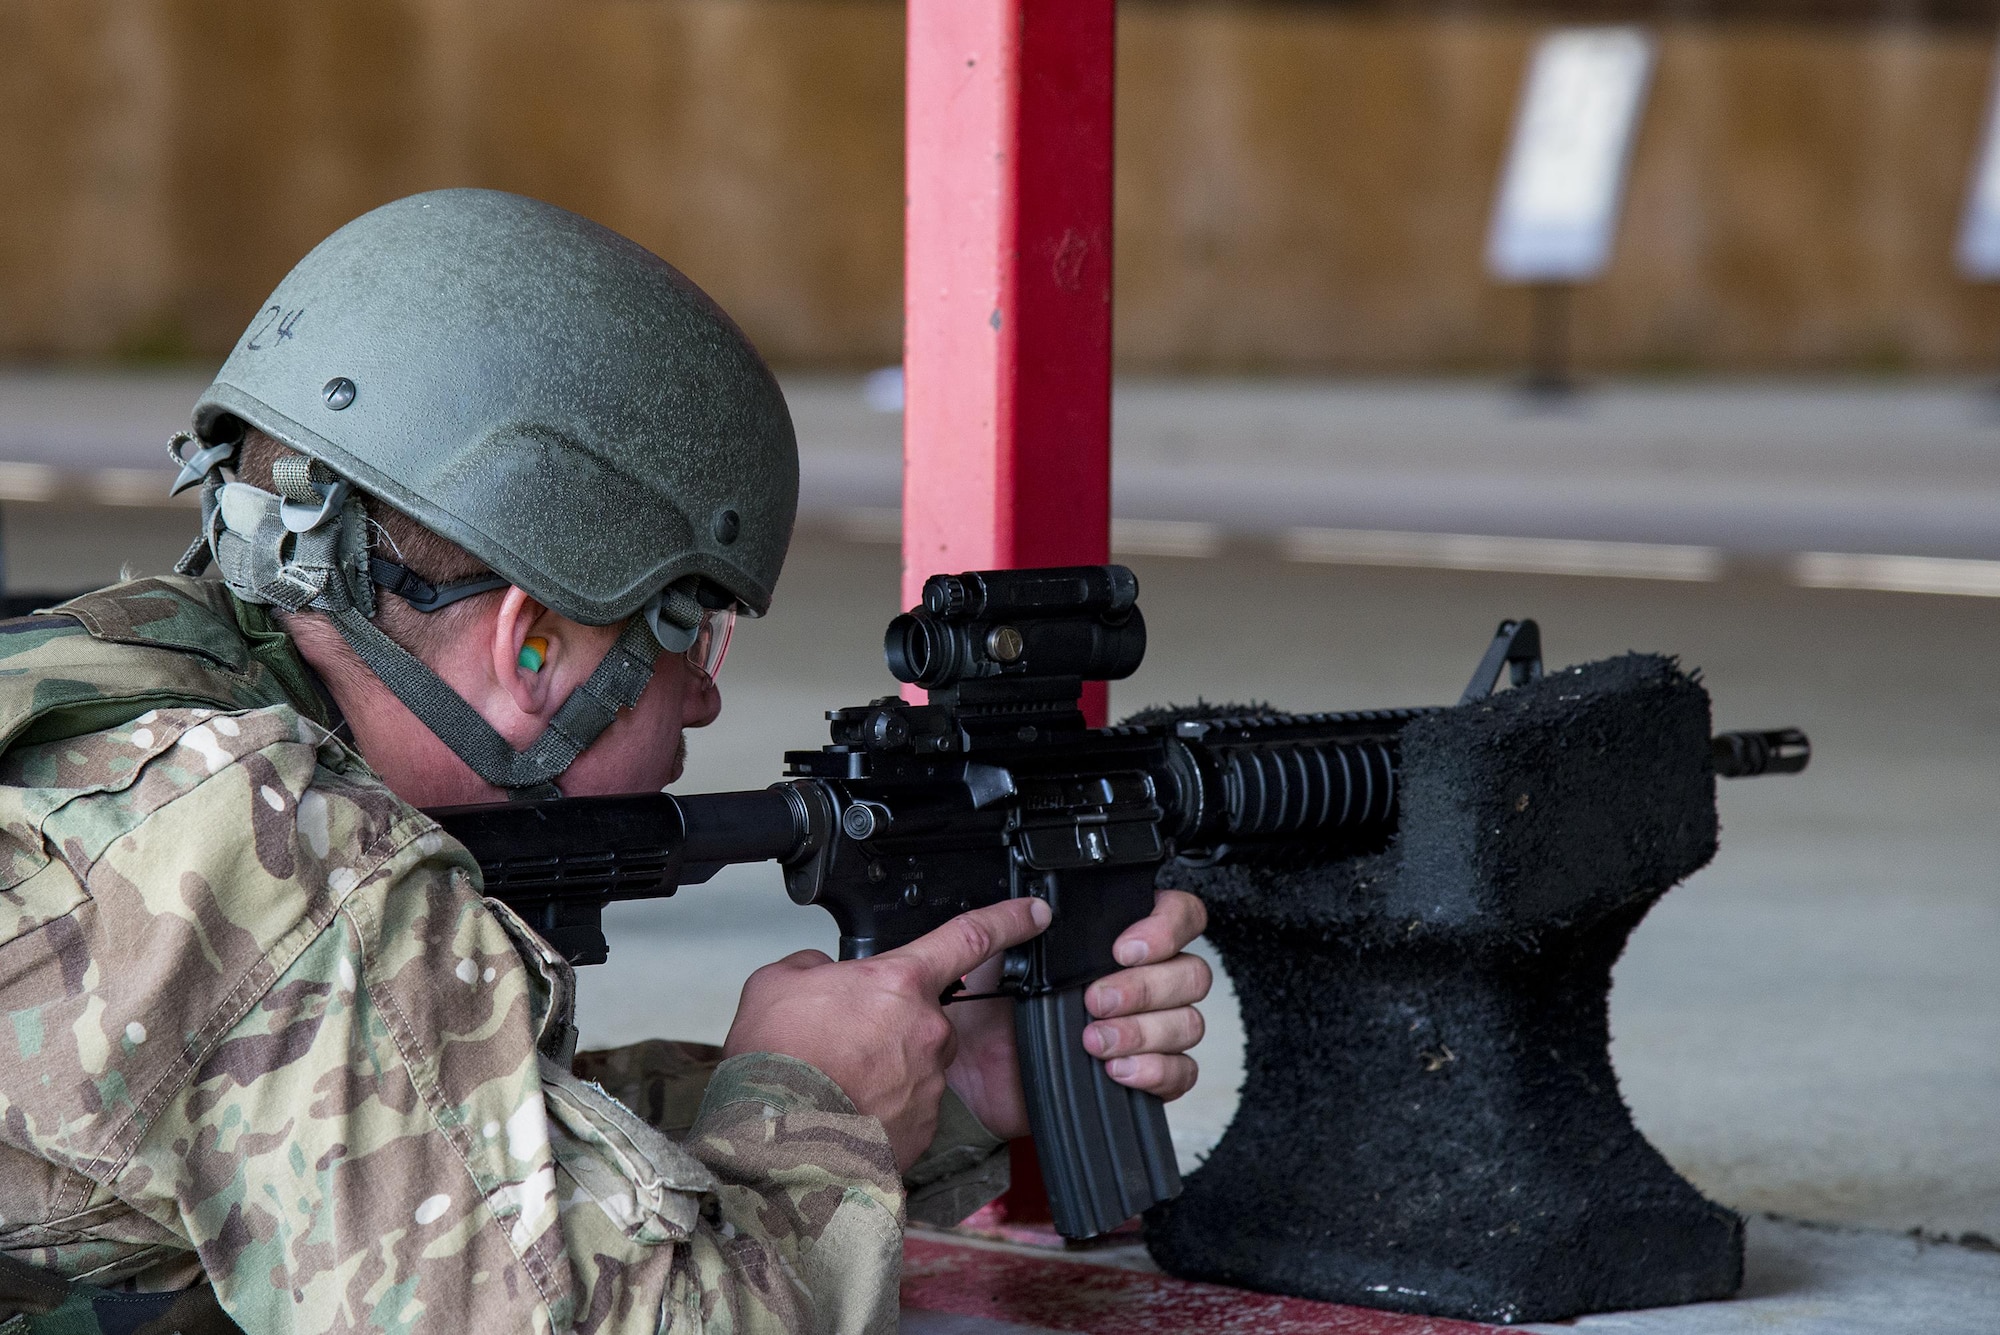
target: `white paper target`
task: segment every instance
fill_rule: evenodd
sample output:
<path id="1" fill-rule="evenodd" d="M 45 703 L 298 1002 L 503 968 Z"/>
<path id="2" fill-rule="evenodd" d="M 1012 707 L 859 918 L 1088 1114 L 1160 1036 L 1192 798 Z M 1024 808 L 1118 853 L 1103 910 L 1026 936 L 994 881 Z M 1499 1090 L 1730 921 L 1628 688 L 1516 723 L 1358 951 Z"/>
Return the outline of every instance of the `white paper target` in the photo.
<path id="1" fill-rule="evenodd" d="M 1973 167 L 1972 180 L 1958 240 L 1957 257 L 1959 268 L 1964 277 L 1980 281 L 2000 280 L 2000 62 L 1996 66 L 1981 149 Z"/>
<path id="2" fill-rule="evenodd" d="M 1492 220 L 1487 259 L 1493 276 L 1508 282 L 1582 281 L 1599 275 L 1608 263 L 1619 215 L 1630 152 L 1654 61 L 1654 40 L 1638 27 L 1561 28 L 1543 37 L 1534 51 Z"/>

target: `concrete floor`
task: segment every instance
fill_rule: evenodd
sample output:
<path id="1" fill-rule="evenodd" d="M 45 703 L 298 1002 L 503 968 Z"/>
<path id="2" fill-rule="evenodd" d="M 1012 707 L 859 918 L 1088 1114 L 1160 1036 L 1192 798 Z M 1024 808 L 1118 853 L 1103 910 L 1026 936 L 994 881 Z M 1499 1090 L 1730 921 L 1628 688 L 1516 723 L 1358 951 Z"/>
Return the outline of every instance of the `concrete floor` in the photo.
<path id="1" fill-rule="evenodd" d="M 1844 1229 L 1752 1216 L 1746 1241 L 1746 1280 L 1736 1299 L 1681 1308 L 1602 1314 L 1560 1323 L 1526 1327 L 1547 1335 L 1763 1335 L 1779 1332 L 1808 1332 L 1812 1335 L 1881 1335 L 1884 1331 L 1927 1335 L 1990 1335 L 2000 1324 L 2000 1259 L 1990 1251 L 1932 1244 L 1920 1238 L 1862 1229 Z"/>
<path id="2" fill-rule="evenodd" d="M 1720 728 L 1798 724 L 1813 733 L 1817 757 L 1806 776 L 1724 785 L 1722 852 L 1713 865 L 1667 897 L 1635 934 L 1613 992 L 1614 1057 L 1636 1120 L 1668 1157 L 1711 1196 L 1744 1210 L 1840 1224 L 1859 1234 L 1756 1226 L 1751 1263 L 1790 1304 L 1759 1330 L 1992 1330 L 1964 1313 L 2000 1311 L 2000 1256 L 1976 1247 L 1918 1243 L 2000 1238 L 2000 706 L 1991 679 L 2000 654 L 2000 605 L 1989 599 L 1800 589 L 1754 561 L 1706 583 L 1361 568 L 1286 561 L 1253 529 L 1231 525 L 1211 558 L 1135 557 L 1155 648 L 1145 669 L 1114 691 L 1114 710 L 1204 695 L 1325 709 L 1439 702 L 1455 698 L 1494 623 L 1506 614 L 1538 617 L 1551 663 L 1582 661 L 1631 648 L 1673 651 L 1705 671 Z M 780 751 L 823 741 L 823 710 L 886 691 L 879 628 L 895 609 L 896 551 L 838 536 L 867 529 L 841 517 L 873 496 L 821 493 L 769 620 L 745 625 L 724 675 L 725 717 L 694 743 L 689 790 L 758 786 L 778 777 Z M 719 1038 L 748 970 L 799 946 L 831 947 L 829 923 L 785 900 L 770 869 L 738 869 L 666 903 L 617 911 L 612 963 L 583 976 L 584 1023 L 592 1042 L 654 1034 Z M 90 506 L 84 493 L 3 507 L 9 587 L 60 588 L 166 566 L 193 527 L 187 510 Z M 1964 399 L 1948 431 L 1914 432 L 1908 479 L 1869 467 L 1839 477 L 1840 453 L 1792 463 L 1834 490 L 1959 491 L 1952 541 L 1922 547 L 1921 505 L 1871 549 L 2000 556 L 1982 543 L 2000 437 Z M 1203 1086 L 1173 1111 L 1177 1142 L 1193 1162 L 1231 1114 L 1241 1038 L 1225 988 L 1211 1005 Z M 1738 1330 L 1750 1316 L 1746 1305 L 1649 1316 L 1592 1318 L 1586 1329 Z M 1960 1305 L 1919 1322 L 1897 1295 L 1911 1274 Z M 828 412 L 880 432 L 827 390 Z M 1650 537 L 1710 541 L 1689 522 Z M 0 447 L 19 439 L 0 395 Z M 112 451 L 88 455 L 91 468 L 132 457 Z M 1724 468 L 1709 490 L 1733 486 Z"/>

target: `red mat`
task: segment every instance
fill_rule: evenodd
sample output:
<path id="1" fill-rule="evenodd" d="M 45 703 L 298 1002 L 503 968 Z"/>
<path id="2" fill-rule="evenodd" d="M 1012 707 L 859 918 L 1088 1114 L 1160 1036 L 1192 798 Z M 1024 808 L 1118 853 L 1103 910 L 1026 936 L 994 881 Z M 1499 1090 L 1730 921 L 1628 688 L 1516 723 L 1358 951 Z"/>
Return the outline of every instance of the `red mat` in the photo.
<path id="1" fill-rule="evenodd" d="M 1487 1335 L 1501 1328 L 1449 1319 L 1407 1315 L 1263 1294 L 1092 1263 L 1086 1257 L 1054 1252 L 1046 1256 L 956 1242 L 932 1234 L 907 1238 L 901 1300 L 906 1312 L 929 1312 L 1081 1335 L 1385 1335 Z"/>

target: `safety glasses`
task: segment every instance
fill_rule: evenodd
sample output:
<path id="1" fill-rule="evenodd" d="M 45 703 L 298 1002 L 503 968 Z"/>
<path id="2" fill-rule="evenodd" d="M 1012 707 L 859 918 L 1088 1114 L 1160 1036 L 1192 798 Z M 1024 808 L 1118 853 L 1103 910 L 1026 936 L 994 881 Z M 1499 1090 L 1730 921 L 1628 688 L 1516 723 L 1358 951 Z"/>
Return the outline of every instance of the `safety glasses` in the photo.
<path id="1" fill-rule="evenodd" d="M 716 679 L 728 649 L 737 615 L 736 610 L 732 607 L 725 609 L 704 609 L 692 643 L 685 652 L 686 661 L 692 668 L 712 681 Z"/>

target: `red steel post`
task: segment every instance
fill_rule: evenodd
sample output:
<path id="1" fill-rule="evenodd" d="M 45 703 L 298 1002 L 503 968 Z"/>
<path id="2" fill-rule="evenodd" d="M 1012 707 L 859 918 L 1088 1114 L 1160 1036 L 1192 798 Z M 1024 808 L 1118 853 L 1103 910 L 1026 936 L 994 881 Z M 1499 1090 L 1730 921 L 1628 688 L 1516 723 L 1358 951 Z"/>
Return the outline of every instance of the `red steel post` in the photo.
<path id="1" fill-rule="evenodd" d="M 1115 0 L 909 0 L 907 23 L 903 605 L 913 606 L 931 574 L 972 569 L 1098 563 L 1109 560 L 1111 252 Z M 1015 1221 L 1049 1218 L 1031 1144 L 1017 1142 L 1006 1212 Z M 1105 722 L 1106 688 L 1092 682 L 1083 701 L 1090 723 Z"/>
<path id="2" fill-rule="evenodd" d="M 970 569 L 1103 562 L 1109 557 L 1112 136 L 1114 0 L 909 0 L 906 131 L 904 605 L 913 606 L 929 574 Z M 1103 722 L 1105 694 L 1100 684 L 1085 699 L 1093 722 Z"/>

